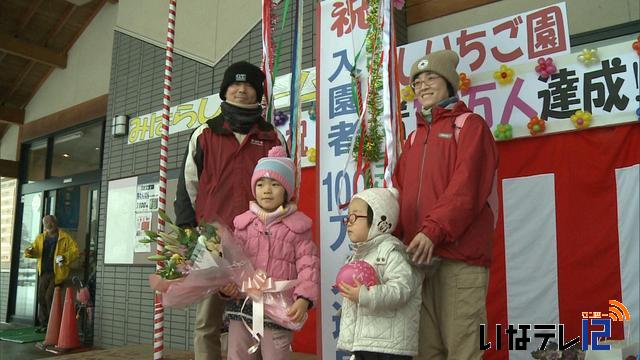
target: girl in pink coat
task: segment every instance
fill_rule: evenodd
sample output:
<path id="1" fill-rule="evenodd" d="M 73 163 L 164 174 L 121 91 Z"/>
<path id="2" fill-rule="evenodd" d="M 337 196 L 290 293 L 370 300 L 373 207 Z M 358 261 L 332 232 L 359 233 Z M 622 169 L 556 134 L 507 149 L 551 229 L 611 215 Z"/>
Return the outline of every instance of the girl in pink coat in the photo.
<path id="1" fill-rule="evenodd" d="M 294 182 L 294 168 L 292 160 L 287 157 L 283 147 L 278 146 L 271 149 L 267 157 L 260 159 L 253 173 L 251 181 L 255 201 L 250 202 L 249 210 L 234 219 L 235 237 L 245 254 L 251 261 L 254 268 L 266 271 L 267 275 L 275 280 L 299 280 L 293 291 L 293 303 L 288 310 L 288 315 L 293 322 L 303 322 L 307 310 L 318 300 L 320 275 L 318 249 L 312 238 L 311 230 L 312 224 L 311 219 L 298 210 L 295 203 L 291 202 Z M 247 350 L 255 343 L 241 320 L 245 320 L 250 327 L 252 310 L 250 300 L 241 310 L 242 300 L 228 301 L 226 314 L 229 319 L 228 352 L 227 359 L 256 359 L 260 356 L 257 351 L 253 354 L 248 354 Z M 260 344 L 260 352 L 263 359 L 288 359 L 291 349 L 290 345 L 292 337 L 291 331 L 276 324 L 265 318 L 265 332 Z M 223 295 L 236 299 L 244 299 L 235 284 L 231 284 L 220 290 Z"/>

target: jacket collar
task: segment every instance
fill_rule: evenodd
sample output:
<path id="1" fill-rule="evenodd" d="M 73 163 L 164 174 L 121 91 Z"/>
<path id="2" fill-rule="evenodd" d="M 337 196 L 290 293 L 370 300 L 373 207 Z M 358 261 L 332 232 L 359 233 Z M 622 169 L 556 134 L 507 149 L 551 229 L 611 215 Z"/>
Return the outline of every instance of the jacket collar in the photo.
<path id="1" fill-rule="evenodd" d="M 273 126 L 262 119 L 253 126 L 247 135 L 257 139 L 264 140 L 276 140 L 276 135 Z M 228 123 L 222 114 L 219 115 L 207 121 L 209 128 L 215 133 L 219 135 L 234 136 Z"/>
<path id="2" fill-rule="evenodd" d="M 351 246 L 353 249 L 355 258 L 361 258 L 365 256 L 373 249 L 374 249 L 390 235 L 385 233 L 377 235 L 373 238 L 366 241 L 362 243 L 355 243 L 351 242 Z"/>
<path id="3" fill-rule="evenodd" d="M 59 241 L 64 239 L 70 237 L 68 233 L 61 229 L 58 229 L 58 235 L 57 240 Z M 40 233 L 40 234 L 44 240 L 47 236 L 47 233 L 45 232 Z"/>
<path id="4" fill-rule="evenodd" d="M 286 207 L 282 206 L 272 212 L 268 212 L 261 208 L 255 201 L 250 201 L 250 209 L 256 216 L 258 218 L 266 225 L 269 225 L 283 219 L 296 211 L 297 211 L 297 206 L 293 203 L 288 204 Z"/>
<path id="5" fill-rule="evenodd" d="M 445 118 L 454 118 L 462 114 L 470 111 L 466 104 L 462 101 L 458 100 L 454 101 L 449 101 L 455 98 L 449 98 L 431 108 L 431 116 L 432 122 L 436 122 L 440 121 Z M 426 126 L 427 122 L 426 118 L 423 114 L 420 108 L 416 110 L 417 126 Z"/>

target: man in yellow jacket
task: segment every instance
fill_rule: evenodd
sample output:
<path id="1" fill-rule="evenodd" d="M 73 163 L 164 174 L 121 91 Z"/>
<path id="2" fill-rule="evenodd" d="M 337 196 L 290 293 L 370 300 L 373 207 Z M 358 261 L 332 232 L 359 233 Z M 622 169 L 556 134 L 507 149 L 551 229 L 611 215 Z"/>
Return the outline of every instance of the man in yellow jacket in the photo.
<path id="1" fill-rule="evenodd" d="M 38 272 L 39 276 L 38 287 L 38 316 L 41 327 L 35 331 L 39 332 L 45 332 L 53 299 L 54 287 L 63 285 L 62 284 L 69 274 L 69 266 L 78 256 L 78 251 L 77 244 L 67 232 L 59 229 L 57 219 L 52 215 L 47 215 L 42 219 L 44 232 L 38 235 L 32 244 L 25 251 L 25 257 L 38 259 Z"/>

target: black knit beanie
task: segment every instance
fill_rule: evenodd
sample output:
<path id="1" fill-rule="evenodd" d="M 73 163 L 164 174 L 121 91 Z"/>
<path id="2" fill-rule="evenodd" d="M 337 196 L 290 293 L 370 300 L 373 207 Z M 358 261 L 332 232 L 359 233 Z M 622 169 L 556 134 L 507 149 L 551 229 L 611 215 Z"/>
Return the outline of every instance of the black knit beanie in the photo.
<path id="1" fill-rule="evenodd" d="M 219 94 L 220 97 L 223 101 L 226 100 L 226 92 L 228 87 L 234 82 L 247 82 L 255 89 L 257 97 L 257 103 L 261 102 L 263 95 L 263 83 L 265 79 L 265 76 L 261 69 L 254 65 L 245 61 L 240 61 L 229 66 L 225 71 Z"/>

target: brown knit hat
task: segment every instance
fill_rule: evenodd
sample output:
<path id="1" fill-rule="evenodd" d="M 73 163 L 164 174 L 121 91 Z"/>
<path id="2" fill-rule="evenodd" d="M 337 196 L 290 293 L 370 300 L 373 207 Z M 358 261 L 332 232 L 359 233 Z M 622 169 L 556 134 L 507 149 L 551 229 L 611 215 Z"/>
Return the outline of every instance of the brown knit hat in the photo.
<path id="1" fill-rule="evenodd" d="M 456 68 L 459 62 L 459 57 L 454 51 L 448 50 L 441 50 L 439 51 L 433 52 L 417 60 L 412 66 L 410 75 L 412 82 L 420 74 L 428 71 L 433 72 L 441 76 L 452 86 L 454 91 L 457 92 L 459 87 L 459 76 L 456 70 Z"/>

